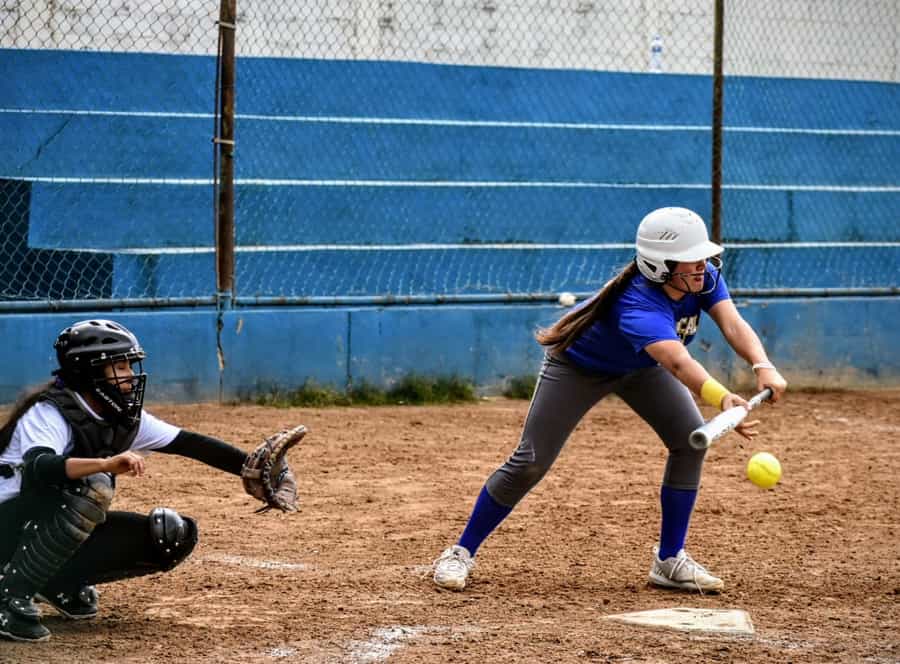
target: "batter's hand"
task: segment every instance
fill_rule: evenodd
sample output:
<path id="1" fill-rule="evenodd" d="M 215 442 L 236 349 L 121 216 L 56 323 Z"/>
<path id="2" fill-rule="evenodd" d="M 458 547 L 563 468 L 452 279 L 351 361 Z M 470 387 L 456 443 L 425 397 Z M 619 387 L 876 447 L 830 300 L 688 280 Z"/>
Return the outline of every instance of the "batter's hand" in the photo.
<path id="1" fill-rule="evenodd" d="M 106 459 L 104 471 L 114 475 L 127 474 L 137 477 L 142 476 L 144 472 L 144 458 L 135 452 L 127 451 Z"/>
<path id="2" fill-rule="evenodd" d="M 755 429 L 761 420 L 751 420 L 749 421 L 745 419 L 736 426 L 734 430 L 749 441 L 759 433 Z M 737 394 L 733 393 L 729 393 L 722 399 L 722 410 L 724 411 L 730 408 L 741 406 L 748 409 L 748 402 L 743 398 Z"/>
<path id="3" fill-rule="evenodd" d="M 721 410 L 724 411 L 737 406 L 742 406 L 749 409 L 748 407 L 748 403 L 744 398 L 737 394 L 732 392 L 730 392 L 723 397 L 721 405 Z"/>
<path id="4" fill-rule="evenodd" d="M 788 386 L 785 380 L 775 368 L 760 368 L 757 372 L 757 391 L 759 392 L 768 387 L 772 389 L 773 393 L 770 399 L 771 402 L 777 402 Z"/>

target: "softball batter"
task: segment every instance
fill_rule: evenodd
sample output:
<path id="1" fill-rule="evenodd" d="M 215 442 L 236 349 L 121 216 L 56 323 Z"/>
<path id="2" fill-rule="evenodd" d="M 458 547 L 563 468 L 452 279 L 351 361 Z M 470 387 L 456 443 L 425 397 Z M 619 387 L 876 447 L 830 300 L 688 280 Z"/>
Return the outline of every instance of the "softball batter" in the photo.
<path id="1" fill-rule="evenodd" d="M 109 510 L 118 474 L 143 475 L 144 453 L 154 450 L 189 457 L 226 472 L 240 476 L 247 453 L 221 441 L 167 424 L 142 409 L 146 376 L 142 371 L 143 351 L 136 337 L 122 325 L 104 319 L 79 322 L 60 332 L 55 344 L 59 368 L 54 372 L 56 379 L 22 399 L 0 430 L 0 567 L 0 636 L 22 641 L 42 641 L 50 638 L 34 599 L 48 604 L 70 619 L 92 618 L 98 613 L 98 594 L 93 585 L 172 569 L 189 555 L 199 539 L 196 521 L 171 509 L 157 507 L 147 515 Z"/>
<path id="2" fill-rule="evenodd" d="M 548 329 L 538 331 L 537 338 L 547 349 L 519 444 L 507 461 L 487 479 L 458 543 L 444 550 L 434 565 L 434 582 L 445 589 L 464 589 L 479 546 L 548 471 L 575 427 L 591 407 L 612 392 L 617 395 L 654 429 L 669 450 L 660 495 L 662 518 L 658 545 L 654 546 L 649 581 L 661 587 L 703 592 L 721 592 L 725 583 L 696 562 L 684 549 L 691 513 L 697 496 L 705 451 L 694 450 L 688 443 L 689 433 L 704 422 L 691 392 L 720 410 L 747 403 L 718 382 L 685 349 L 696 334 L 701 310 L 712 317 L 733 349 L 754 368 L 759 391 L 770 386 L 775 402 L 786 390 L 786 383 L 767 356 L 757 334 L 740 315 L 731 300 L 721 270 L 722 247 L 709 241 L 704 221 L 692 211 L 671 206 L 650 212 L 640 223 L 636 239 L 636 259 L 589 300 L 569 312 Z M 753 438 L 758 421 L 744 421 L 736 430 L 746 438 Z"/>

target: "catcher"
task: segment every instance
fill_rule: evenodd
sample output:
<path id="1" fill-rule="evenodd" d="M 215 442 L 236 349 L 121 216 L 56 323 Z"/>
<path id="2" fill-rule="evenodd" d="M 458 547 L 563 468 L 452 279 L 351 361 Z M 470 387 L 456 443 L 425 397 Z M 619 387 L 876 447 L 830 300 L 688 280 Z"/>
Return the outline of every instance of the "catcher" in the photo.
<path id="1" fill-rule="evenodd" d="M 189 555 L 199 539 L 196 521 L 169 508 L 157 507 L 147 515 L 110 510 L 118 474 L 143 475 L 145 453 L 157 451 L 191 458 L 241 478 L 246 492 L 264 502 L 262 510 L 275 508 L 288 512 L 296 511 L 296 482 L 284 456 L 307 432 L 302 426 L 272 436 L 250 454 L 217 439 L 175 427 L 142 410 L 146 376 L 141 367 L 145 354 L 134 334 L 121 325 L 104 319 L 79 322 L 61 331 L 54 345 L 59 365 L 54 380 L 23 397 L 0 430 L 0 635 L 18 641 L 44 641 L 51 636 L 34 601 L 47 603 L 68 619 L 88 619 L 98 615 L 98 594 L 94 585 L 173 569 Z"/>

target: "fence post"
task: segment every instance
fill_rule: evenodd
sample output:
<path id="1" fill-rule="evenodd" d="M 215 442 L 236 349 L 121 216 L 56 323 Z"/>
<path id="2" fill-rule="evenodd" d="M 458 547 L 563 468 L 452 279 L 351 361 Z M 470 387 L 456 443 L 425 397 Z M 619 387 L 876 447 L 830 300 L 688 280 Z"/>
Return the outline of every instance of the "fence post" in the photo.
<path id="1" fill-rule="evenodd" d="M 235 294 L 234 263 L 235 228 L 234 221 L 234 156 L 235 58 L 236 0 L 221 0 L 220 15 L 218 23 L 219 33 L 215 98 L 215 111 L 216 123 L 214 139 L 214 175 L 216 199 L 215 214 L 217 333 L 217 354 L 219 369 L 219 401 L 224 400 L 224 380 L 225 356 L 222 341 L 222 332 L 224 325 L 224 311 L 232 306 Z"/>
<path id="2" fill-rule="evenodd" d="M 217 163 L 216 245 L 217 287 L 218 297 L 224 300 L 227 308 L 234 295 L 234 147 L 235 65 L 235 34 L 236 0 L 221 0 L 219 30 L 219 43 L 217 69 L 216 109 L 217 123 L 215 139 Z"/>
<path id="3" fill-rule="evenodd" d="M 723 37 L 724 15 L 724 0 L 715 0 L 713 99 L 712 138 L 711 210 L 712 238 L 714 242 L 721 243 L 722 239 L 721 218 L 722 156 L 723 85 Z"/>

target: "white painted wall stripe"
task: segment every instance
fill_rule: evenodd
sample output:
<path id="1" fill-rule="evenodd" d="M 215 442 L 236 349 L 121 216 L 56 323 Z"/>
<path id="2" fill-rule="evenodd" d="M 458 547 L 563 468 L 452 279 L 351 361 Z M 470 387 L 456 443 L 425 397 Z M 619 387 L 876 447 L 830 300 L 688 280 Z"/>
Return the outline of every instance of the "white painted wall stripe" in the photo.
<path id="1" fill-rule="evenodd" d="M 633 243 L 591 243 L 579 244 L 571 243 L 559 244 L 497 243 L 470 244 L 465 243 L 416 243 L 412 244 L 387 244 L 359 245 L 345 244 L 236 246 L 236 253 L 262 253 L 285 252 L 305 253 L 318 252 L 372 252 L 395 251 L 415 252 L 428 251 L 548 251 L 571 250 L 593 251 L 634 249 Z M 727 250 L 762 249 L 812 249 L 833 248 L 856 249 L 885 248 L 900 248 L 900 242 L 822 242 L 728 243 L 724 245 Z M 185 255 L 214 253 L 215 249 L 211 245 L 190 247 L 170 247 L 110 249 L 66 247 L 67 250 L 88 253 L 134 255 Z"/>
<path id="2" fill-rule="evenodd" d="M 711 132 L 711 125 L 684 125 L 615 123 L 543 122 L 504 120 L 461 120 L 434 118 L 400 118 L 376 117 L 280 115 L 262 114 L 236 114 L 236 120 L 271 122 L 422 126 L 467 127 L 584 130 L 590 131 Z M 15 114 L 136 117 L 186 119 L 211 119 L 215 116 L 211 113 L 178 112 L 174 111 L 120 111 L 112 110 L 0 108 L 0 113 Z M 722 130 L 729 132 L 865 136 L 900 136 L 900 129 L 812 128 L 792 127 L 726 126 Z"/>
<path id="3" fill-rule="evenodd" d="M 585 188 L 608 189 L 710 189 L 710 185 L 703 183 L 621 183 L 569 181 L 448 181 L 373 180 L 337 180 L 241 178 L 235 180 L 235 186 L 302 187 L 306 186 L 335 187 L 500 188 Z M 75 177 L 0 175 L 0 179 L 25 181 L 34 183 L 65 184 L 164 185 L 171 186 L 212 186 L 215 182 L 210 178 L 155 178 Z M 869 186 L 865 185 L 739 184 L 723 184 L 722 188 L 728 190 L 799 191 L 864 193 L 900 193 L 900 185 Z"/>
<path id="4" fill-rule="evenodd" d="M 809 242 L 786 242 L 754 243 L 750 242 L 746 243 L 723 243 L 727 249 L 768 249 L 772 248 L 776 249 L 789 248 L 847 248 L 851 249 L 864 248 L 885 248 L 900 247 L 900 242 L 882 241 L 884 242 L 874 241 L 851 242 L 833 241 L 822 241 L 820 242 L 813 241 Z"/>
<path id="5" fill-rule="evenodd" d="M 17 108 L 0 108 L 0 113 L 7 114 L 52 115 L 119 117 L 171 118 L 176 119 L 212 119 L 214 114 L 206 112 L 202 113 L 170 111 L 134 111 L 112 110 L 78 109 Z"/>

